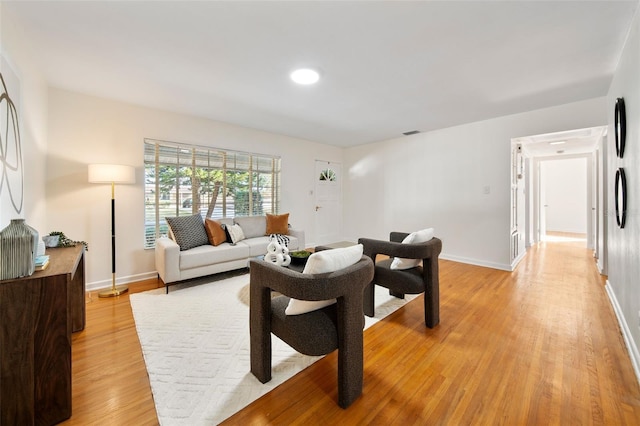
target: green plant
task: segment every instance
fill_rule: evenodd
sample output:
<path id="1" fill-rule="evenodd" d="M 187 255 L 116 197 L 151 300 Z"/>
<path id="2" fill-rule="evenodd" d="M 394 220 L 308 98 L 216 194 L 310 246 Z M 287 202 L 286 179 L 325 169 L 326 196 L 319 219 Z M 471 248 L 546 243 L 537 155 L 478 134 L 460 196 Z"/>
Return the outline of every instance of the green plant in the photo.
<path id="1" fill-rule="evenodd" d="M 86 250 L 88 251 L 88 245 L 89 244 L 84 241 L 74 241 L 68 238 L 63 232 L 57 231 L 53 231 L 49 233 L 49 235 L 54 236 L 59 236 L 58 247 L 71 247 L 76 245 L 77 244 L 82 244 L 84 245 Z"/>
<path id="2" fill-rule="evenodd" d="M 290 256 L 292 257 L 301 258 L 307 258 L 313 253 L 303 250 L 299 250 L 301 251 L 294 251 L 290 252 Z"/>

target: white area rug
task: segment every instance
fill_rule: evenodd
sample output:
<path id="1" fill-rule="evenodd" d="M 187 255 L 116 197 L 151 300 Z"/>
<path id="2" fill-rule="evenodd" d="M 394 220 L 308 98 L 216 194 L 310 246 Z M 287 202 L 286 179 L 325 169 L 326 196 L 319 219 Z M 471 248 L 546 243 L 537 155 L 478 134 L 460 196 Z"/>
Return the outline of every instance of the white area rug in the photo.
<path id="1" fill-rule="evenodd" d="M 261 383 L 250 373 L 249 334 L 249 275 L 236 273 L 202 281 L 170 287 L 168 296 L 163 288 L 131 295 L 130 299 L 136 326 L 149 376 L 160 425 L 208 425 L 217 424 L 321 358 L 299 354 L 272 334 L 273 359 L 272 364 L 272 380 L 266 384 Z M 365 317 L 367 328 L 397 309 L 416 296 L 410 294 L 403 300 L 390 297 L 387 289 L 376 287 L 376 318 Z"/>

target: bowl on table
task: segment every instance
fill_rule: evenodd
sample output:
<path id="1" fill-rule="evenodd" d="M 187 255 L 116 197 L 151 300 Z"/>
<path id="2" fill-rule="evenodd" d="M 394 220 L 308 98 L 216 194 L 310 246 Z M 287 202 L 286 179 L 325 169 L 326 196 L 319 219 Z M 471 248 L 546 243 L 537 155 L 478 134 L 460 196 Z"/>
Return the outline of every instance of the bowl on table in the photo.
<path id="1" fill-rule="evenodd" d="M 291 258 L 291 263 L 294 264 L 299 265 L 305 265 L 309 257 L 312 253 L 308 251 L 304 250 L 300 250 L 298 251 L 293 251 L 289 253 L 289 254 Z"/>

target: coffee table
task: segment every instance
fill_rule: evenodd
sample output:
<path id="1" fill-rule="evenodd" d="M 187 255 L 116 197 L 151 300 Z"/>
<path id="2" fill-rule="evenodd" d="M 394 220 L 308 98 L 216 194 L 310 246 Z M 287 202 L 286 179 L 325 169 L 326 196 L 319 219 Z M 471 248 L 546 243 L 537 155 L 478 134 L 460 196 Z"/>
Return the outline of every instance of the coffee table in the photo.
<path id="1" fill-rule="evenodd" d="M 294 271 L 302 273 L 304 269 L 305 265 L 304 263 L 299 264 L 291 262 L 288 266 L 284 267 Z M 261 255 L 254 258 L 257 260 L 265 261 L 264 260 L 265 255 Z"/>

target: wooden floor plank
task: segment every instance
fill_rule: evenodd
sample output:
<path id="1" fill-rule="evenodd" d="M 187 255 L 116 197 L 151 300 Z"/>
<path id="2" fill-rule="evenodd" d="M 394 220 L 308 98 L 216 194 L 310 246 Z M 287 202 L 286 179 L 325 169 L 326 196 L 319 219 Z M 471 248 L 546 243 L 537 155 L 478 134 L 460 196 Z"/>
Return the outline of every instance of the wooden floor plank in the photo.
<path id="1" fill-rule="evenodd" d="M 419 297 L 365 332 L 364 392 L 347 411 L 337 405 L 337 358 L 335 352 L 317 362 L 227 420 L 224 424 L 451 424 L 497 425 L 528 424 L 589 424 L 622 425 L 640 424 L 640 390 L 615 316 L 604 289 L 604 279 L 597 272 L 592 254 L 581 241 L 570 238 L 563 242 L 546 242 L 532 248 L 513 273 L 442 260 L 440 264 L 441 324 L 432 330 L 424 327 L 423 300 Z M 113 299 L 99 299 L 95 294 L 87 298 L 87 327 L 73 336 L 73 417 L 64 424 L 123 424 L 154 425 L 158 421 L 127 294 Z M 158 287 L 156 279 L 130 286 L 132 293 Z"/>

